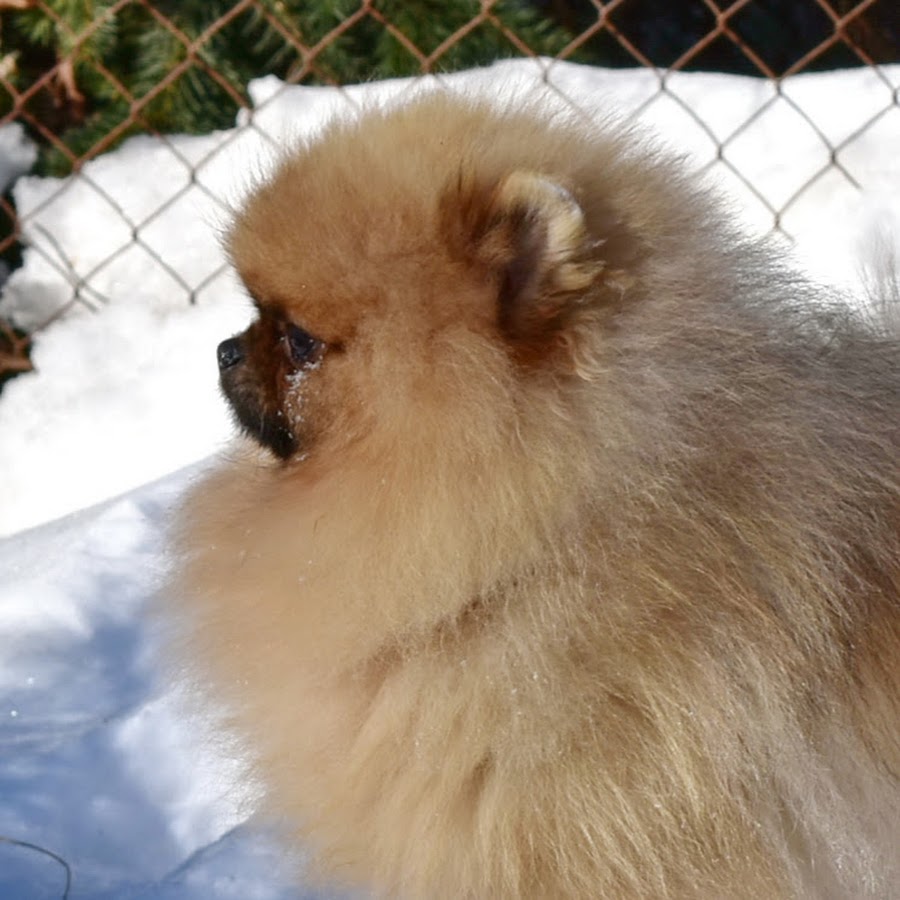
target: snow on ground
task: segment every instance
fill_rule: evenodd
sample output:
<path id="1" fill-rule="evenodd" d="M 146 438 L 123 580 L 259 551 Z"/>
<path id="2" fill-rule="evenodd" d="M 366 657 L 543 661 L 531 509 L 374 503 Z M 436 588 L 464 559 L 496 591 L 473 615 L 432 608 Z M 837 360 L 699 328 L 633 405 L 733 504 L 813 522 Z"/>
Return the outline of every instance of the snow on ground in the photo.
<path id="1" fill-rule="evenodd" d="M 410 90 L 404 81 L 346 89 L 289 88 L 269 77 L 251 85 L 255 111 L 241 116 L 238 129 L 202 137 L 138 138 L 87 165 L 80 180 L 20 178 L 13 189 L 31 247 L 4 289 L 0 309 L 26 326 L 51 321 L 34 342 L 36 371 L 9 383 L 0 397 L 0 535 L 0 653 L 0 897 L 21 900 L 62 897 L 69 866 L 71 898 L 295 898 L 313 895 L 288 885 L 276 841 L 251 818 L 252 804 L 238 764 L 159 678 L 160 667 L 146 611 L 165 571 L 165 528 L 174 504 L 199 464 L 225 442 L 232 429 L 217 393 L 213 349 L 221 338 L 243 327 L 248 303 L 225 266 L 216 238 L 234 204 L 271 161 L 273 150 L 316 128 L 330 112 Z M 603 71 L 556 63 L 545 73 L 550 92 L 591 115 L 634 114 L 730 192 L 749 229 L 766 230 L 772 223 L 766 203 L 780 207 L 817 173 L 781 218 L 800 262 L 818 277 L 847 286 L 858 282 L 857 267 L 879 234 L 896 244 L 900 220 L 900 110 L 890 94 L 900 83 L 900 67 L 799 76 L 776 88 L 760 80 L 698 73 L 670 76 L 661 95 L 658 75 L 648 71 Z M 530 89 L 545 70 L 530 62 L 515 62 L 441 81 L 491 92 Z M 28 165 L 29 151 L 17 131 L 0 132 L 0 176 Z M 820 136 L 838 146 L 836 172 Z M 73 285 L 82 283 L 81 300 L 70 302 Z M 714 140 L 726 141 L 721 159 Z"/>
<path id="2" fill-rule="evenodd" d="M 313 895 L 287 888 L 275 846 L 263 830 L 246 827 L 248 794 L 238 763 L 204 737 L 203 724 L 189 718 L 177 692 L 164 690 L 155 682 L 157 652 L 143 609 L 164 575 L 163 528 L 172 504 L 192 471 L 182 472 L 103 505 L 4 540 L 0 550 L 0 835 L 50 850 L 71 866 L 71 898 L 167 898 L 283 900 Z M 0 843 L 0 897 L 14 900 L 61 897 L 66 875 L 61 863 L 27 846 Z"/>

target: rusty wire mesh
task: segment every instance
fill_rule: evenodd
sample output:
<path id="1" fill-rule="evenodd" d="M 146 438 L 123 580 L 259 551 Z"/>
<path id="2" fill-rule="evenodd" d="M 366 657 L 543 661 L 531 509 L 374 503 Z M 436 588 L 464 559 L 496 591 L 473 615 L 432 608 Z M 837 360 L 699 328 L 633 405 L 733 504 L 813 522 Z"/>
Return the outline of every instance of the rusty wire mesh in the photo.
<path id="1" fill-rule="evenodd" d="M 554 0 L 517 5 L 531 8 L 536 30 L 520 28 L 503 0 L 475 1 L 449 5 L 468 14 L 449 33 L 411 34 L 409 13 L 429 6 L 376 0 L 347 0 L 330 20 L 304 25 L 280 0 L 241 0 L 208 4 L 208 19 L 180 27 L 171 3 L 131 0 L 84 4 L 87 16 L 79 27 L 60 14 L 61 3 L 41 0 L 0 0 L 4 38 L 15 26 L 15 16 L 38 16 L 55 41 L 32 70 L 23 71 L 21 53 L 0 50 L 0 125 L 18 120 L 42 146 L 48 171 L 75 173 L 58 184 L 58 193 L 69 190 L 73 181 L 96 193 L 125 225 L 122 242 L 105 256 L 80 267 L 67 260 L 50 236 L 31 245 L 70 284 L 70 297 L 28 331 L 33 333 L 75 304 L 96 308 L 107 300 L 95 284 L 98 274 L 132 247 L 140 247 L 192 303 L 222 272 L 186 273 L 156 251 L 146 235 L 168 206 L 178 203 L 189 190 L 203 190 L 211 202 L 223 202 L 195 175 L 208 158 L 189 158 L 164 133 L 168 126 L 158 113 L 170 94 L 192 79 L 201 85 L 226 123 L 250 103 L 241 75 L 211 51 L 225 41 L 268 41 L 269 55 L 286 85 L 339 84 L 384 74 L 374 63 L 367 71 L 363 57 L 349 70 L 340 61 L 354 60 L 354 46 L 385 40 L 405 73 L 432 73 L 487 61 L 485 54 L 531 57 L 546 75 L 561 60 L 640 66 L 653 73 L 656 89 L 633 110 L 634 116 L 662 97 L 678 105 L 714 142 L 714 158 L 759 199 L 774 228 L 780 228 L 785 212 L 826 173 L 836 173 L 855 185 L 853 174 L 842 164 L 842 151 L 898 106 L 898 89 L 882 66 L 898 59 L 898 0 L 718 0 L 690 0 L 680 5 L 692 18 L 695 37 L 687 47 L 672 41 L 662 49 L 651 39 L 660 3 L 653 0 Z M 775 104 L 785 104 L 808 125 L 825 151 L 824 162 L 788 195 L 775 200 L 765 196 L 729 154 L 729 147 Z M 187 173 L 163 206 L 137 218 L 93 176 L 85 164 L 136 132 L 157 134 Z M 881 98 L 853 132 L 836 141 L 821 129 L 814 116 L 781 87 L 786 77 L 815 68 L 853 64 L 866 67 L 876 76 Z M 709 68 L 728 69 L 758 76 L 775 86 L 768 98 L 724 136 L 710 128 L 671 83 L 671 73 Z M 128 86 L 95 49 L 96 42 L 127 15 L 141 15 L 149 28 L 163 29 L 177 61 L 149 85 Z M 790 28 L 791 10 L 803 6 L 817 29 L 797 32 L 792 55 L 779 57 L 745 24 L 760 2 L 770 16 L 784 14 L 783 28 Z M 40 228 L 37 216 L 56 194 L 50 193 L 39 206 L 19 215 L 8 194 L 0 199 L 0 254 L 14 255 L 20 240 Z M 86 142 L 83 129 L 71 128 L 94 114 L 82 90 L 86 70 L 99 77 L 116 115 Z M 29 335 L 0 322 L 0 375 L 26 368 Z M 246 117 L 243 128 L 260 128 L 259 117 Z"/>

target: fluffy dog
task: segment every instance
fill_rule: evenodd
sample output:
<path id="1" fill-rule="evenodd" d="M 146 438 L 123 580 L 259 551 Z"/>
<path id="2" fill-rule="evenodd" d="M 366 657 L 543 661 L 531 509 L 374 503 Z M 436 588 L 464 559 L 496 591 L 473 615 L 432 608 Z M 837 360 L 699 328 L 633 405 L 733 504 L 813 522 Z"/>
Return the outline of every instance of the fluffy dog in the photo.
<path id="1" fill-rule="evenodd" d="M 771 249 L 741 237 L 715 202 L 675 165 L 633 138 L 520 105 L 514 110 L 434 93 L 404 106 L 333 124 L 285 160 L 236 215 L 227 248 L 259 314 L 249 329 L 218 347 L 222 388 L 249 440 L 204 480 L 184 507 L 182 568 L 174 590 L 196 672 L 214 698 L 225 700 L 268 788 L 264 808 L 289 824 L 298 845 L 311 844 L 326 876 L 385 896 L 411 898 L 852 898 L 897 896 L 900 747 L 900 353 L 886 325 L 831 301 L 781 264 Z"/>

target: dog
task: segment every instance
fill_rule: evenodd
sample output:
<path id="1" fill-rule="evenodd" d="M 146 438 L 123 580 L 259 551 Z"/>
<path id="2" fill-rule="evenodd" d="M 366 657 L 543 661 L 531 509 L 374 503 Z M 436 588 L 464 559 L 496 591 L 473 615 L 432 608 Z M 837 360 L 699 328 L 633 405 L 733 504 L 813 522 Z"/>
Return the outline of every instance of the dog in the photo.
<path id="1" fill-rule="evenodd" d="M 853 308 L 791 270 L 771 244 L 745 237 L 710 190 L 640 136 L 527 103 L 509 105 L 437 92 L 340 120 L 289 153 L 236 213 L 226 247 L 258 314 L 248 329 L 218 346 L 221 385 L 243 437 L 190 494 L 179 519 L 178 573 L 170 591 L 190 667 L 209 696 L 224 704 L 266 789 L 262 812 L 286 825 L 286 847 L 311 847 L 320 877 L 379 896 L 410 898 L 896 898 L 900 883 L 900 355 L 887 319 Z"/>

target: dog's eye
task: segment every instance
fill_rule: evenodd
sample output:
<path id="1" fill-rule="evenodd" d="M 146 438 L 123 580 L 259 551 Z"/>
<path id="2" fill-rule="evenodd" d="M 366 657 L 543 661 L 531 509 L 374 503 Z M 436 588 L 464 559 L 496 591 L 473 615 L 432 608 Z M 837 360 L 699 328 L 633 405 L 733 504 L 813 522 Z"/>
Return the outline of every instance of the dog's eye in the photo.
<path id="1" fill-rule="evenodd" d="M 317 352 L 321 345 L 320 342 L 303 329 L 289 322 L 285 329 L 285 336 L 289 355 L 293 364 L 299 367 L 314 361 Z"/>

